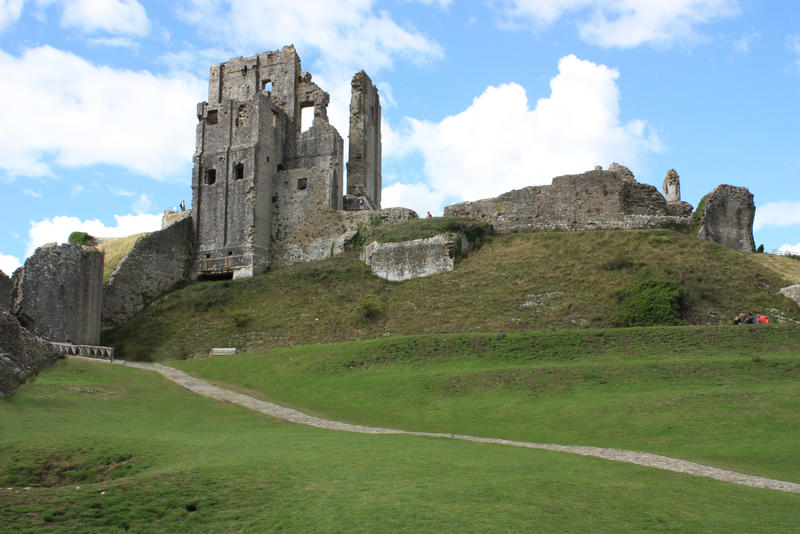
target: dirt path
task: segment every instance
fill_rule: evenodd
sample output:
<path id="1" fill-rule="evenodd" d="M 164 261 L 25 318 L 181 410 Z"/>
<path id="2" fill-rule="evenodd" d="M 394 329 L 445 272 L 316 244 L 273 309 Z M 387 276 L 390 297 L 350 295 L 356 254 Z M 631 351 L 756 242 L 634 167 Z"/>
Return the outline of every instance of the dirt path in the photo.
<path id="1" fill-rule="evenodd" d="M 607 448 L 533 443 L 446 433 L 417 432 L 378 427 L 356 425 L 319 418 L 291 409 L 216 386 L 174 368 L 154 363 L 117 361 L 113 363 L 159 373 L 170 380 L 198 394 L 240 405 L 258 412 L 295 423 L 326 429 L 369 434 L 400 434 L 427 437 L 444 438 L 563 452 L 596 457 L 608 460 L 624 462 L 719 480 L 747 486 L 772 489 L 785 492 L 800 493 L 800 484 L 796 483 L 743 474 L 664 456 L 641 452 Z M 95 360 L 90 358 L 72 357 L 78 359 Z"/>

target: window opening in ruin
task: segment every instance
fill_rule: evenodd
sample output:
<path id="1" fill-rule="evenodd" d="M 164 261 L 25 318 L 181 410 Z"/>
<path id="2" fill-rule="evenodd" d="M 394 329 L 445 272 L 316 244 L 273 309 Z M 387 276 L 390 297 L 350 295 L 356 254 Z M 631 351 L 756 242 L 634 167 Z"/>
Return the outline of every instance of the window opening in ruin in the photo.
<path id="1" fill-rule="evenodd" d="M 212 125 L 217 124 L 218 120 L 218 111 L 216 110 L 209 110 L 206 117 L 206 122 L 208 125 Z"/>
<path id="2" fill-rule="evenodd" d="M 205 257 L 206 259 L 210 259 L 211 255 L 210 254 L 206 254 Z"/>
<path id="3" fill-rule="evenodd" d="M 229 257 L 233 255 L 233 252 L 232 251 L 228 251 L 228 255 Z"/>
<path id="4" fill-rule="evenodd" d="M 301 178 L 297 180 L 297 190 L 305 190 L 307 187 L 307 178 Z"/>
<path id="5" fill-rule="evenodd" d="M 246 117 L 246 105 L 242 104 L 238 106 L 238 110 L 237 115 L 235 121 L 235 127 L 239 127 L 241 123 L 243 123 Z"/>
<path id="6" fill-rule="evenodd" d="M 263 90 L 269 92 L 273 91 L 273 82 L 268 79 L 263 81 Z"/>
<path id="7" fill-rule="evenodd" d="M 216 181 L 216 170 L 212 168 L 213 169 L 207 169 L 206 172 L 206 184 L 209 185 L 213 185 Z"/>
<path id="8" fill-rule="evenodd" d="M 300 129 L 300 133 L 307 131 L 311 128 L 313 124 L 314 114 L 314 108 L 315 107 L 311 106 L 301 108 Z"/>
<path id="9" fill-rule="evenodd" d="M 240 163 L 239 163 L 235 165 L 234 172 L 234 179 L 239 180 L 243 179 L 244 177 L 244 164 Z"/>

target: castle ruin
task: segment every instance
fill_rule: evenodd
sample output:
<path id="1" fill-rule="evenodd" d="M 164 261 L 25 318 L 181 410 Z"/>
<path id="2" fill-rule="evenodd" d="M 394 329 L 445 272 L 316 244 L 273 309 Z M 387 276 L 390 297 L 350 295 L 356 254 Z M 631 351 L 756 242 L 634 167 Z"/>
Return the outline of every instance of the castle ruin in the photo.
<path id="1" fill-rule="evenodd" d="M 196 251 L 193 278 L 205 279 L 250 276 L 264 272 L 279 258 L 281 246 L 273 246 L 287 239 L 299 214 L 331 210 L 380 210 L 381 174 L 380 106 L 377 90 L 363 70 L 353 78 L 350 129 L 351 142 L 347 196 L 343 187 L 343 140 L 326 116 L 330 96 L 313 82 L 311 74 L 302 71 L 299 57 L 292 45 L 281 50 L 236 58 L 210 68 L 208 101 L 197 105 L 198 121 L 192 185 L 194 232 Z M 304 109 L 314 109 L 311 125 L 303 124 Z"/>

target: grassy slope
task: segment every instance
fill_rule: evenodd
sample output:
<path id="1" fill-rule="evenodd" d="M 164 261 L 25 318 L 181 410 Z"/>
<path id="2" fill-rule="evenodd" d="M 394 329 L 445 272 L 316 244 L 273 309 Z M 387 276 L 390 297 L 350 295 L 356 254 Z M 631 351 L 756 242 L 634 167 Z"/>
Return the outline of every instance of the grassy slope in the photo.
<path id="1" fill-rule="evenodd" d="M 387 335 L 476 331 L 491 332 L 549 328 L 608 327 L 619 310 L 618 291 L 643 276 L 677 279 L 689 294 L 688 321 L 695 324 L 728 321 L 741 311 L 754 311 L 800 319 L 798 306 L 776 293 L 789 282 L 773 271 L 753 261 L 754 257 L 668 230 L 631 231 L 544 232 L 496 237 L 465 259 L 454 272 L 398 283 L 378 279 L 353 255 L 290 267 L 248 280 L 198 283 L 167 295 L 119 329 L 104 334 L 103 343 L 116 346 L 120 358 L 137 359 L 183 358 L 206 353 L 212 346 L 233 346 L 248 350 L 300 344 L 372 338 Z M 375 303 L 379 316 L 366 319 L 361 311 L 365 302 Z"/>
<path id="2" fill-rule="evenodd" d="M 773 270 L 792 284 L 800 284 L 800 256 L 782 256 L 767 254 L 755 254 L 751 258 L 760 264 L 765 266 Z"/>
<path id="3" fill-rule="evenodd" d="M 105 252 L 104 265 L 104 283 L 108 283 L 114 270 L 117 266 L 131 250 L 138 239 L 147 235 L 147 233 L 142 233 L 120 238 L 114 238 L 108 239 L 97 247 Z"/>
<path id="4" fill-rule="evenodd" d="M 564 454 L 507 447 L 399 436 L 369 436 L 327 431 L 278 422 L 237 407 L 198 397 L 154 375 L 123 367 L 81 362 L 61 362 L 0 404 L 0 524 L 10 532 L 221 532 L 225 531 L 354 532 L 465 532 L 480 531 L 639 532 L 643 531 L 696 532 L 793 532 L 800 509 L 800 496 L 737 486 L 690 476 Z"/>
<path id="5" fill-rule="evenodd" d="M 537 331 L 501 336 L 486 334 L 421 336 L 277 349 L 269 352 L 171 362 L 176 367 L 247 390 L 261 397 L 326 416 L 355 423 L 419 430 L 450 432 L 529 441 L 625 448 L 669 455 L 759 475 L 800 481 L 800 460 L 797 456 L 797 437 L 800 433 L 800 325 L 671 327 L 600 330 Z"/>

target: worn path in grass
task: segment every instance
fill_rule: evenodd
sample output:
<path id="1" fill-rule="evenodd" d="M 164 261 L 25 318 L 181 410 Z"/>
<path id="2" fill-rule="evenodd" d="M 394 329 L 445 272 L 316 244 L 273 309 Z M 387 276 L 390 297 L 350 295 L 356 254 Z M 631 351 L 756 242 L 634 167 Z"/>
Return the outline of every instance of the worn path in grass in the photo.
<path id="1" fill-rule="evenodd" d="M 200 395 L 237 404 L 264 414 L 299 424 L 303 424 L 326 429 L 369 434 L 397 434 L 454 439 L 484 443 L 506 445 L 570 453 L 629 463 L 666 470 L 700 476 L 747 486 L 772 489 L 785 492 L 800 493 L 800 484 L 791 482 L 749 475 L 655 454 L 620 449 L 533 443 L 446 433 L 417 432 L 379 427 L 355 425 L 312 416 L 305 413 L 216 386 L 174 368 L 154 363 L 115 360 L 114 363 L 159 373 L 168 379 Z M 69 358 L 98 361 L 94 359 L 75 356 Z"/>

